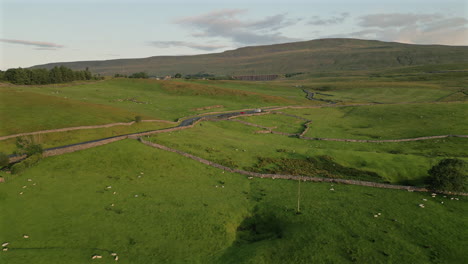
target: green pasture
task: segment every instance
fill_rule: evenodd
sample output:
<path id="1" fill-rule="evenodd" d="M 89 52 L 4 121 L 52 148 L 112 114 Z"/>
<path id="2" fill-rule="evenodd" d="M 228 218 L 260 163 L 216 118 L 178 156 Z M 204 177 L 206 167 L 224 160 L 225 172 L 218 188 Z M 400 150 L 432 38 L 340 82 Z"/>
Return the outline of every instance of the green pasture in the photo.
<path id="1" fill-rule="evenodd" d="M 204 85 L 195 83 L 174 81 L 164 81 L 129 79 L 112 79 L 105 81 L 81 85 L 65 86 L 27 87 L 21 88 L 29 92 L 43 94 L 95 104 L 103 105 L 157 119 L 174 120 L 186 116 L 204 112 L 233 110 L 278 105 L 293 105 L 306 100 L 301 99 L 297 101 L 293 98 L 284 98 L 267 94 Z M 196 109 L 220 104 L 225 107 L 202 111 Z"/>
<path id="2" fill-rule="evenodd" d="M 0 88 L 0 136 L 43 130 L 77 126 L 98 125 L 119 122 L 132 122 L 138 113 L 119 108 L 91 103 L 57 96 L 37 93 L 29 90 L 42 89 L 46 88 L 19 87 L 17 88 Z"/>
<path id="3" fill-rule="evenodd" d="M 242 117 L 236 118 L 241 120 L 260 125 L 266 127 L 272 128 L 272 130 L 280 132 L 293 134 L 300 133 L 304 130 L 304 125 L 307 121 L 293 117 L 283 115 L 279 113 L 273 113 L 273 114 L 254 116 Z M 258 130 L 262 130 L 259 127 Z"/>
<path id="4" fill-rule="evenodd" d="M 468 115 L 468 103 L 440 103 L 438 104 L 408 104 L 336 107 L 300 109 L 285 109 L 281 112 L 297 115 L 312 120 L 309 130 L 305 136 L 312 137 L 335 138 L 366 139 L 396 139 L 453 134 L 468 135 L 468 124 L 465 119 Z M 252 117 L 252 122 L 255 123 L 255 119 L 261 117 Z"/>
<path id="5" fill-rule="evenodd" d="M 31 263 L 115 263 L 109 253 L 118 253 L 120 263 L 370 263 L 466 263 L 466 229 L 460 228 L 467 225 L 466 214 L 466 199 L 439 195 L 433 198 L 429 194 L 324 183 L 301 182 L 301 215 L 296 215 L 298 181 L 263 179 L 249 179 L 241 175 L 223 172 L 176 154 L 151 148 L 133 140 L 126 140 L 95 148 L 45 159 L 20 175 L 10 175 L 0 172 L 7 179 L 0 187 L 0 242 L 9 242 L 8 252 L 0 252 L 0 263 Z M 91 260 L 94 254 L 103 255 L 101 260 Z M 425 204 L 425 208 L 420 208 L 418 204 Z"/>
<path id="6" fill-rule="evenodd" d="M 139 123 L 135 123 L 129 126 L 115 126 L 107 128 L 89 129 L 77 130 L 62 132 L 56 132 L 25 136 L 26 138 L 30 138 L 37 144 L 41 144 L 43 148 L 49 148 L 73 144 L 115 136 L 126 134 L 155 130 L 176 126 L 178 124 L 172 124 L 160 122 L 143 122 Z M 0 152 L 12 154 L 16 149 L 16 138 L 12 138 L 0 141 Z"/>
<path id="7" fill-rule="evenodd" d="M 230 167 L 249 168 L 256 164 L 258 157 L 287 158 L 304 159 L 308 157 L 315 157 L 323 155 L 331 156 L 333 160 L 343 166 L 375 172 L 389 182 L 416 185 L 423 185 L 427 175 L 427 171 L 442 158 L 451 157 L 467 158 L 466 147 L 468 147 L 468 140 L 464 138 L 454 138 L 413 142 L 391 143 L 360 143 L 305 140 L 286 136 L 270 134 L 257 134 L 258 128 L 231 121 L 223 121 L 219 122 L 204 122 L 191 129 L 155 135 L 151 136 L 149 140 L 181 150 Z"/>

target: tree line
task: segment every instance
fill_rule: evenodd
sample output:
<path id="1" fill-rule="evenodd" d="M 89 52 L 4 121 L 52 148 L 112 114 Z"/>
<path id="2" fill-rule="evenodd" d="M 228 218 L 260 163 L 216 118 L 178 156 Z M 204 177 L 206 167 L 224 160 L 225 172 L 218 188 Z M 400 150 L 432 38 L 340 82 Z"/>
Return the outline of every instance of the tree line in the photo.
<path id="1" fill-rule="evenodd" d="M 102 79 L 98 76 L 93 76 L 89 69 L 78 71 L 74 71 L 64 66 L 57 67 L 57 66 L 49 70 L 44 68 L 33 69 L 15 68 L 9 69 L 5 71 L 0 71 L 0 80 L 6 81 L 10 82 L 14 84 L 25 85 L 36 85 L 47 84 L 64 83 L 79 80 L 85 80 Z"/>

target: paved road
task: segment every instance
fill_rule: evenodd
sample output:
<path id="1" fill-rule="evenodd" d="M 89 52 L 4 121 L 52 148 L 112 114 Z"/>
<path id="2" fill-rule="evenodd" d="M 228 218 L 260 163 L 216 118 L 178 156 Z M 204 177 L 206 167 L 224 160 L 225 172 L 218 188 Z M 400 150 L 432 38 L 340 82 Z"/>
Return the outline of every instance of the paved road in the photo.
<path id="1" fill-rule="evenodd" d="M 259 113 L 252 110 L 247 110 L 249 111 L 244 111 L 224 113 L 215 114 L 195 117 L 188 118 L 182 121 L 177 127 L 188 127 L 192 125 L 196 122 L 203 118 L 226 118 L 234 116 L 240 116 L 246 114 L 252 114 Z M 99 139 L 83 142 L 62 146 L 44 149 L 44 153 L 46 151 L 56 150 L 76 146 L 92 143 L 98 142 L 119 137 L 137 136 L 141 134 L 150 132 L 168 130 L 175 128 L 174 126 L 170 128 L 166 128 L 157 130 L 152 130 L 146 131 L 127 134 L 120 135 L 109 137 Z M 9 159 L 14 158 L 20 155 L 9 155 Z M 21 161 L 19 160 L 14 162 Z"/>
<path id="2" fill-rule="evenodd" d="M 253 110 L 249 110 L 247 111 L 237 112 L 223 113 L 219 114 L 215 114 L 203 116 L 194 117 L 183 120 L 178 126 L 178 127 L 182 127 L 189 126 L 193 124 L 199 120 L 203 118 L 227 118 L 235 116 L 240 116 L 246 114 L 253 114 L 258 113 Z"/>

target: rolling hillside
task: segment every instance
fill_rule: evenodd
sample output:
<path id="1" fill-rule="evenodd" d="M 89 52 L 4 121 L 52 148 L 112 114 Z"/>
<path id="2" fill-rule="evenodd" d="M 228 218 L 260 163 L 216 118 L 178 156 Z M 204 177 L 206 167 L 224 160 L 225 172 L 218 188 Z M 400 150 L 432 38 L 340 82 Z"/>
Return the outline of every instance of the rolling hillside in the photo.
<path id="1" fill-rule="evenodd" d="M 31 68 L 51 68 L 60 64 L 76 70 L 88 67 L 92 72 L 104 75 L 112 75 L 116 73 L 127 74 L 144 71 L 151 75 L 162 76 L 179 72 L 183 74 L 193 74 L 201 72 L 218 75 L 263 74 L 280 74 L 296 72 L 315 72 L 326 71 L 382 69 L 406 66 L 453 63 L 468 63 L 468 46 L 416 45 L 369 40 L 347 39 L 320 39 L 308 41 L 263 46 L 245 47 L 234 50 L 211 54 L 187 56 L 159 56 L 136 59 L 123 59 L 100 61 L 61 62 L 34 66 Z"/>

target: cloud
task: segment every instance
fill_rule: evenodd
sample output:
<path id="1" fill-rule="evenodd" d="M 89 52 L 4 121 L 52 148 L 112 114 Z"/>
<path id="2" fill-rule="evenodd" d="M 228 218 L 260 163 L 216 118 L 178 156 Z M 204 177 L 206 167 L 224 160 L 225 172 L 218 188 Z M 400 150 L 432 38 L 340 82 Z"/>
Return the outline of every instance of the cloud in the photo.
<path id="1" fill-rule="evenodd" d="M 307 24 L 314 25 L 326 25 L 339 24 L 343 22 L 344 22 L 345 19 L 349 17 L 349 13 L 345 13 L 342 13 L 338 16 L 333 17 L 326 19 L 324 19 L 318 16 L 313 16 L 309 22 L 307 22 Z"/>
<path id="2" fill-rule="evenodd" d="M 244 9 L 224 9 L 210 12 L 202 15 L 186 17 L 175 20 L 174 23 L 195 29 L 197 32 L 191 34 L 195 37 L 222 38 L 227 39 L 239 45 L 264 44 L 270 44 L 282 42 L 296 41 L 297 39 L 287 37 L 282 35 L 279 30 L 289 26 L 295 25 L 301 19 L 288 19 L 285 14 L 279 14 L 255 20 L 240 19 L 239 16 L 244 14 L 248 11 Z"/>
<path id="3" fill-rule="evenodd" d="M 346 35 L 348 36 L 369 39 L 377 39 L 389 41 L 394 41 L 415 44 L 435 44 L 458 45 L 468 45 L 468 19 L 461 17 L 454 17 L 448 18 L 440 14 L 420 14 L 384 13 L 382 14 L 376 14 L 361 16 L 358 23 L 363 29 Z"/>
<path id="4" fill-rule="evenodd" d="M 227 47 L 227 46 L 222 45 L 218 45 L 200 44 L 181 41 L 153 41 L 148 43 L 150 44 L 150 45 L 161 48 L 178 47 L 188 47 L 194 49 L 202 50 L 207 51 L 211 51 Z"/>
<path id="5" fill-rule="evenodd" d="M 416 14 L 406 13 L 408 14 L 400 13 L 385 13 L 381 14 L 375 14 L 362 16 L 358 19 L 361 21 L 357 24 L 363 27 L 376 27 L 380 28 L 399 27 L 417 24 L 422 23 L 426 23 L 437 20 L 443 17 L 439 14 Z"/>
<path id="6" fill-rule="evenodd" d="M 59 44 L 47 42 L 33 41 L 24 40 L 4 39 L 0 39 L 0 42 L 4 42 L 7 43 L 25 45 L 32 46 L 36 47 L 36 50 L 55 50 L 59 48 L 63 48 L 64 46 Z"/>

